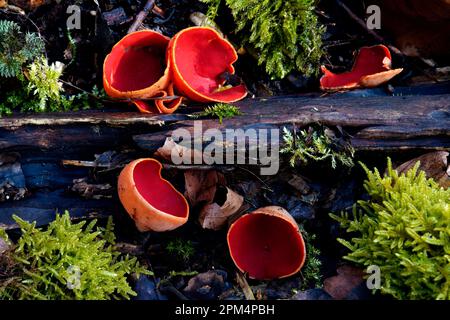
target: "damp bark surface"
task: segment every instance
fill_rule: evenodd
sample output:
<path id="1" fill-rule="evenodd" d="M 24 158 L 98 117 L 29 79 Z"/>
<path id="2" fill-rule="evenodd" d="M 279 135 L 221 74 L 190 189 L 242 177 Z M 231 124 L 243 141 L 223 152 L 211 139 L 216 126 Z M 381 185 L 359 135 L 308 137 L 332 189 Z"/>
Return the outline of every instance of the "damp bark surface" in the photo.
<path id="1" fill-rule="evenodd" d="M 160 147 L 176 128 L 185 128 L 193 134 L 195 121 L 187 113 L 200 110 L 194 106 L 172 115 L 148 115 L 126 111 L 87 111 L 71 113 L 37 114 L 29 115 L 21 114 L 0 118 L 0 153 L 16 152 L 20 155 L 19 163 L 25 179 L 26 194 L 18 200 L 6 200 L 0 203 L 0 223 L 9 228 L 15 228 L 11 215 L 16 214 L 26 219 L 37 220 L 37 224 L 46 224 L 52 220 L 57 211 L 69 210 L 73 217 L 107 216 L 121 208 L 112 185 L 110 196 L 90 197 L 85 195 L 90 192 L 73 192 L 74 180 L 92 175 L 92 171 L 99 170 L 83 163 L 89 163 L 98 155 L 108 151 L 128 155 L 130 160 L 138 156 L 149 156 Z M 339 128 L 350 134 L 350 140 L 356 151 L 374 152 L 402 152 L 406 150 L 448 150 L 450 146 L 450 94 L 415 96 L 381 96 L 357 97 L 346 95 L 333 95 L 324 97 L 302 96 L 282 96 L 266 98 L 247 99 L 235 104 L 241 108 L 243 115 L 224 120 L 221 125 L 217 119 L 200 119 L 202 132 L 215 127 L 223 132 L 228 129 L 280 129 L 284 127 L 300 129 L 311 124 L 320 123 L 332 128 Z M 249 139 L 244 146 L 250 149 L 256 146 L 256 142 Z M 63 160 L 76 160 L 78 165 L 64 165 Z M 109 172 L 99 174 L 117 174 L 113 169 Z M 236 139 L 236 149 L 240 145 Z M 280 143 L 283 137 L 279 134 Z"/>

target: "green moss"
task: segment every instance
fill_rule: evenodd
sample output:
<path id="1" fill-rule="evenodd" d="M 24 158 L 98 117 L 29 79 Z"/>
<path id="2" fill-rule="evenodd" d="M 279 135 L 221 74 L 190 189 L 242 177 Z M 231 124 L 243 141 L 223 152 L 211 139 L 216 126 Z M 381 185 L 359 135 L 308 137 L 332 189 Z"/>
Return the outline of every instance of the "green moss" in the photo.
<path id="1" fill-rule="evenodd" d="M 103 96 L 95 86 L 91 94 L 84 92 L 74 95 L 65 95 L 61 79 L 63 65 L 58 63 L 50 64 L 44 55 L 44 42 L 37 33 L 22 33 L 18 24 L 10 21 L 0 20 L 0 66 L 0 85 L 8 89 L 2 91 L 0 99 L 0 115 L 10 115 L 13 110 L 20 110 L 24 112 L 42 112 L 75 111 L 92 107 L 101 107 L 99 101 Z M 91 100 L 90 95 L 98 98 Z"/>
<path id="2" fill-rule="evenodd" d="M 440 188 L 436 182 L 427 179 L 423 171 L 418 172 L 419 163 L 405 174 L 399 175 L 393 168 L 389 158 L 387 174 L 382 178 L 377 169 L 372 172 L 363 165 L 367 175 L 364 185 L 370 197 L 367 201 L 360 200 L 353 208 L 353 214 L 351 218 L 346 212 L 339 216 L 331 214 L 331 217 L 340 222 L 341 226 L 354 235 L 350 241 L 339 239 L 340 243 L 352 251 L 343 258 L 364 266 L 377 265 L 381 271 L 381 292 L 391 295 L 398 299 L 450 299 L 450 189 L 446 190 Z"/>
<path id="3" fill-rule="evenodd" d="M 283 128 L 283 137 L 284 145 L 280 152 L 289 155 L 290 159 L 289 162 L 292 167 L 299 163 L 306 165 L 310 160 L 315 161 L 330 161 L 332 168 L 336 168 L 338 163 L 350 168 L 354 165 L 353 160 L 354 154 L 354 150 L 350 143 L 342 139 L 337 138 L 331 130 L 321 126 L 311 126 L 307 129 L 301 130 L 299 134 L 295 134 L 286 128 Z"/>
<path id="4" fill-rule="evenodd" d="M 169 242 L 166 248 L 169 253 L 169 254 L 174 255 L 178 258 L 184 261 L 188 261 L 193 255 L 195 251 L 193 244 L 190 240 L 185 240 L 177 238 L 177 239 L 173 240 Z"/>
<path id="5" fill-rule="evenodd" d="M 312 288 L 319 288 L 323 286 L 323 279 L 321 271 L 322 263 L 320 257 L 321 251 L 313 244 L 316 239 L 316 235 L 311 233 L 306 232 L 301 226 L 301 231 L 305 242 L 307 255 L 305 263 L 301 271 L 301 274 L 303 278 L 303 281 L 301 290 L 306 290 Z"/>
<path id="6" fill-rule="evenodd" d="M 230 8 L 237 27 L 236 31 L 240 37 L 243 45 L 250 48 L 254 52 L 259 64 L 264 66 L 267 73 L 273 78 L 283 79 L 289 72 L 295 70 L 299 71 L 308 76 L 317 73 L 320 60 L 323 53 L 321 48 L 322 44 L 322 38 L 325 28 L 318 23 L 317 17 L 314 12 L 316 1 L 312 0 L 224 0 L 225 4 Z M 218 14 L 222 0 L 201 0 L 209 5 L 208 15 L 213 21 Z"/>
<path id="7" fill-rule="evenodd" d="M 219 118 L 219 123 L 222 124 L 224 118 L 231 118 L 235 116 L 242 115 L 242 113 L 239 108 L 239 107 L 229 104 L 223 103 L 218 103 L 214 105 L 206 107 L 204 111 L 194 114 L 190 116 L 194 118 L 205 117 Z"/>
<path id="8" fill-rule="evenodd" d="M 7 299 L 37 299 L 44 300 L 49 299 L 80 300 L 127 299 L 136 294 L 127 283 L 127 276 L 133 273 L 150 274 L 135 259 L 128 256 L 122 256 L 114 248 L 115 237 L 113 231 L 112 219 L 108 221 L 106 228 L 95 228 L 96 220 L 85 226 L 85 221 L 75 224 L 71 222 L 68 212 L 63 215 L 57 215 L 55 221 L 51 223 L 45 231 L 35 227 L 35 223 L 29 223 L 17 217 L 14 218 L 22 230 L 22 235 L 11 251 L 2 257 L 3 261 L 12 261 L 6 267 L 4 262 L 2 273 L 7 275 L 0 280 L 0 298 Z"/>

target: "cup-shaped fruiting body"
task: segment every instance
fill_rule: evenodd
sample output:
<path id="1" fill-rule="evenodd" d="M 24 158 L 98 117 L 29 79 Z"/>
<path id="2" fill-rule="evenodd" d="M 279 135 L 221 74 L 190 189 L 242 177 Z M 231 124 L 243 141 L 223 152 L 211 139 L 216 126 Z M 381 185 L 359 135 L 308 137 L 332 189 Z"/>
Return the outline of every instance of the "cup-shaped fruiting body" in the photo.
<path id="1" fill-rule="evenodd" d="M 298 272 L 302 267 L 305 261 L 306 255 L 306 250 L 304 241 L 298 226 L 293 218 L 285 209 L 275 206 L 271 206 L 258 209 L 251 213 L 242 216 L 238 219 L 230 226 L 227 237 L 228 244 L 231 257 L 239 270 L 247 274 L 251 279 L 267 280 L 288 277 Z"/>
<path id="2" fill-rule="evenodd" d="M 396 69 L 391 69 L 392 58 L 389 49 L 383 45 L 377 45 L 370 47 L 365 47 L 361 48 L 355 61 L 352 70 L 344 73 L 336 74 L 330 71 L 324 66 L 321 67 L 322 71 L 324 74 L 320 80 L 320 85 L 322 90 L 330 91 L 334 91 L 358 88 L 370 88 L 378 86 L 388 81 L 404 70 L 402 68 Z"/>
<path id="3" fill-rule="evenodd" d="M 166 58 L 166 52 L 170 39 L 159 33 L 151 30 L 142 30 L 127 35 L 118 42 L 113 48 L 111 52 L 105 59 L 103 73 L 103 80 L 105 92 L 111 97 L 121 99 L 132 99 L 142 112 L 149 112 L 153 109 L 144 100 L 149 98 L 170 96 L 173 95 L 173 87 L 171 79 L 170 66 L 170 62 Z M 181 98 L 170 100 L 155 100 L 156 111 L 163 113 L 170 113 L 176 110 L 181 102 Z"/>
<path id="4" fill-rule="evenodd" d="M 184 224 L 188 220 L 189 212 L 189 207 L 187 202 L 183 195 L 179 192 L 166 180 L 162 178 L 161 173 L 162 166 L 157 160 L 149 158 L 145 158 L 136 160 L 128 164 L 121 172 L 118 180 L 118 192 L 120 200 L 125 209 L 134 221 L 139 231 L 167 231 L 172 230 Z"/>
<path id="5" fill-rule="evenodd" d="M 222 77 L 226 74 L 234 74 L 235 70 L 232 64 L 236 61 L 238 57 L 234 47 L 215 30 L 208 27 L 191 27 L 180 31 L 172 38 L 169 45 L 168 54 L 172 69 L 172 74 L 174 83 L 176 90 L 186 97 L 194 101 L 201 102 L 234 102 L 242 99 L 248 94 L 245 85 L 241 84 L 233 87 L 223 86 L 226 80 Z"/>

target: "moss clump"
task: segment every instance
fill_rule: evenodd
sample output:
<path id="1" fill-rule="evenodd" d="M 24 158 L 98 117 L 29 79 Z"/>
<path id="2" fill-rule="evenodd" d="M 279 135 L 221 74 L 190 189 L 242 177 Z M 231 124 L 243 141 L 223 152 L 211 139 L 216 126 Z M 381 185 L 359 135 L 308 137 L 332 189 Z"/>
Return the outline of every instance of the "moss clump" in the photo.
<path id="1" fill-rule="evenodd" d="M 341 226 L 356 236 L 349 241 L 338 240 L 352 252 L 343 258 L 365 266 L 377 265 L 381 272 L 381 292 L 391 295 L 398 299 L 450 299 L 450 189 L 446 190 L 440 187 L 431 179 L 427 180 L 424 171 L 418 172 L 419 163 L 405 174 L 399 175 L 393 168 L 389 158 L 387 174 L 382 177 L 376 168 L 373 172 L 363 166 L 367 174 L 367 180 L 363 183 L 371 199 L 366 201 L 361 200 L 354 206 L 352 218 L 344 212 L 341 216 L 331 215 L 331 217 L 340 222 Z"/>
<path id="2" fill-rule="evenodd" d="M 294 133 L 283 127 L 283 137 L 284 145 L 280 152 L 290 156 L 289 162 L 292 167 L 299 163 L 306 165 L 310 160 L 315 161 L 330 161 L 332 168 L 335 169 L 338 163 L 350 168 L 354 165 L 353 159 L 354 155 L 354 150 L 350 143 L 343 138 L 339 138 L 328 128 L 320 126 L 310 126 L 308 129 L 301 130 L 299 134 Z"/>
<path id="3" fill-rule="evenodd" d="M 206 107 L 204 111 L 189 115 L 193 118 L 206 117 L 210 117 L 219 119 L 219 123 L 222 124 L 224 117 L 225 119 L 230 118 L 232 118 L 239 115 L 243 115 L 239 107 L 230 104 L 222 103 L 218 103 L 214 105 Z"/>
<path id="4" fill-rule="evenodd" d="M 166 248 L 169 253 L 169 254 L 174 255 L 178 258 L 186 262 L 192 257 L 195 252 L 195 250 L 192 241 L 189 240 L 187 241 L 178 238 L 169 242 Z"/>
<path id="5" fill-rule="evenodd" d="M 133 257 L 123 256 L 113 248 L 115 239 L 111 218 L 105 229 L 97 227 L 94 231 L 95 219 L 85 227 L 85 221 L 75 224 L 71 222 L 68 212 L 63 215 L 58 215 L 45 231 L 35 227 L 35 223 L 29 223 L 17 217 L 13 217 L 22 230 L 22 235 L 15 246 L 0 257 L 0 272 L 6 276 L 0 279 L 0 299 L 81 300 L 128 299 L 132 296 L 136 295 L 127 282 L 127 276 L 133 273 L 149 274 Z"/>
<path id="6" fill-rule="evenodd" d="M 303 280 L 301 290 L 306 290 L 312 288 L 321 288 L 323 285 L 323 278 L 321 272 L 322 263 L 320 259 L 321 251 L 313 243 L 316 239 L 316 234 L 306 232 L 302 226 L 300 226 L 303 237 L 305 241 L 307 255 L 304 267 L 302 268 L 301 273 Z"/>
<path id="7" fill-rule="evenodd" d="M 18 24 L 12 21 L 0 20 L 0 88 L 3 88 L 0 100 L 0 115 L 10 115 L 15 108 L 25 112 L 31 111 L 36 112 L 75 111 L 81 109 L 87 109 L 91 106 L 99 107 L 101 105 L 98 100 L 104 96 L 95 86 L 92 93 L 83 92 L 75 95 L 65 95 L 62 84 L 61 77 L 63 70 L 63 64 L 59 63 L 50 64 L 45 57 L 45 43 L 37 33 L 22 33 Z M 94 101 L 90 96 L 98 97 Z"/>
<path id="8" fill-rule="evenodd" d="M 288 73 L 294 70 L 300 71 L 307 76 L 317 73 L 322 51 L 322 38 L 325 28 L 318 23 L 318 18 L 314 12 L 316 1 L 312 0 L 223 0 L 230 9 L 237 26 L 236 31 L 240 37 L 242 44 L 254 52 L 259 64 L 264 66 L 267 73 L 274 79 L 284 78 Z M 217 16 L 222 0 L 201 0 L 209 5 L 208 17 L 213 20 Z"/>

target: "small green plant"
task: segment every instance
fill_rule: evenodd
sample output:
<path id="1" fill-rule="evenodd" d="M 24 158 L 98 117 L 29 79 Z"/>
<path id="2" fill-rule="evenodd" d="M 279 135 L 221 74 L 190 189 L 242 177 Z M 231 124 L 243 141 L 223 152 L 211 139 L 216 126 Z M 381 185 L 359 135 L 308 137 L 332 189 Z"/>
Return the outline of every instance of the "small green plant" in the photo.
<path id="1" fill-rule="evenodd" d="M 316 0 L 223 0 L 231 11 L 237 26 L 236 31 L 240 36 L 243 45 L 254 51 L 260 65 L 264 65 L 267 73 L 273 78 L 283 79 L 290 71 L 297 70 L 308 76 L 317 73 L 322 51 L 322 38 L 325 28 L 318 23 L 318 19 L 314 11 Z M 219 13 L 219 8 L 222 2 L 221 0 L 201 0 L 209 5 L 207 16 L 213 21 Z"/>
<path id="2" fill-rule="evenodd" d="M 169 272 L 169 278 L 180 276 L 183 277 L 190 277 L 198 275 L 200 273 L 197 271 L 173 271 L 173 270 Z"/>
<path id="3" fill-rule="evenodd" d="M 299 162 L 304 164 L 308 164 L 309 160 L 320 161 L 330 160 L 332 168 L 335 169 L 338 163 L 350 168 L 354 166 L 353 158 L 355 152 L 351 144 L 343 139 L 338 139 L 331 130 L 323 127 L 312 127 L 312 126 L 307 129 L 301 130 L 299 135 L 292 132 L 285 127 L 283 129 L 283 137 L 284 145 L 280 152 L 283 154 L 287 154 L 291 157 L 289 163 L 293 168 Z"/>
<path id="4" fill-rule="evenodd" d="M 303 280 L 302 286 L 301 290 L 306 290 L 310 288 L 318 288 L 322 287 L 323 283 L 323 278 L 321 273 L 321 269 L 322 263 L 319 257 L 321 253 L 320 249 L 313 245 L 313 243 L 316 239 L 316 235 L 311 233 L 307 233 L 304 229 L 301 228 L 303 237 L 305 241 L 307 256 L 304 267 L 302 268 L 301 273 Z"/>
<path id="5" fill-rule="evenodd" d="M 0 263 L 1 273 L 7 276 L 0 279 L 0 299 L 27 299 L 96 300 L 129 298 L 136 295 L 127 282 L 127 276 L 132 273 L 143 274 L 150 274 L 138 262 L 135 258 L 120 255 L 114 248 L 115 237 L 113 231 L 112 219 L 109 219 L 106 228 L 95 228 L 96 220 L 85 226 L 85 221 L 75 224 L 71 222 L 68 212 L 63 215 L 58 215 L 45 231 L 37 228 L 34 223 L 29 223 L 17 217 L 13 217 L 22 230 L 22 235 L 18 241 L 8 253 L 0 256 Z"/>
<path id="6" fill-rule="evenodd" d="M 5 78 L 16 77 L 22 77 L 23 68 L 30 63 L 37 57 L 39 57 L 44 54 L 45 45 L 42 39 L 35 33 L 22 33 L 18 24 L 12 21 L 0 20 L 0 76 Z"/>
<path id="7" fill-rule="evenodd" d="M 50 108 L 54 108 L 61 103 L 61 97 L 62 85 L 59 79 L 62 73 L 62 65 L 55 64 L 49 65 L 47 59 L 41 57 L 32 62 L 27 70 L 28 86 L 27 85 L 28 93 L 34 95 L 39 102 L 39 111 L 44 111 Z"/>
<path id="8" fill-rule="evenodd" d="M 427 178 L 423 171 L 418 172 L 419 163 L 405 174 L 399 175 L 393 168 L 389 158 L 387 172 L 382 178 L 377 169 L 372 172 L 362 164 L 367 176 L 364 186 L 370 196 L 370 200 L 360 200 L 354 206 L 352 216 L 344 212 L 340 216 L 329 214 L 344 228 L 354 236 L 351 240 L 337 239 L 352 252 L 343 258 L 364 266 L 377 265 L 381 270 L 381 291 L 398 299 L 450 299 L 450 189 L 445 190 L 432 180 Z"/>
<path id="9" fill-rule="evenodd" d="M 61 63 L 49 64 L 44 55 L 44 42 L 37 33 L 22 33 L 18 24 L 12 21 L 0 20 L 0 85 L 4 85 L 9 90 L 3 90 L 0 100 L 0 115 L 10 115 L 13 110 L 19 109 L 25 112 L 73 111 L 101 106 L 99 101 L 102 97 L 98 89 L 94 88 L 92 93 L 84 92 L 74 95 L 64 95 L 61 78 L 63 67 Z M 95 101 L 89 97 L 94 95 Z"/>
<path id="10" fill-rule="evenodd" d="M 195 251 L 193 244 L 190 240 L 183 240 L 178 238 L 169 242 L 166 248 L 168 250 L 169 254 L 174 255 L 184 261 L 188 261 L 193 255 Z"/>
<path id="11" fill-rule="evenodd" d="M 213 106 L 210 106 L 206 107 L 204 111 L 194 114 L 190 116 L 194 118 L 205 117 L 210 117 L 217 118 L 219 119 L 219 123 L 222 124 L 224 118 L 231 118 L 235 116 L 242 115 L 242 113 L 240 109 L 236 106 L 224 103 L 218 103 Z"/>

